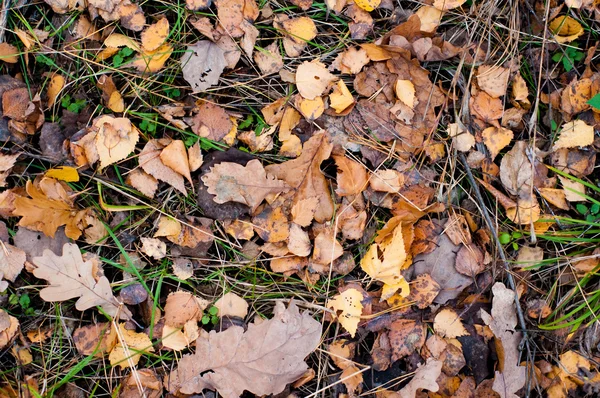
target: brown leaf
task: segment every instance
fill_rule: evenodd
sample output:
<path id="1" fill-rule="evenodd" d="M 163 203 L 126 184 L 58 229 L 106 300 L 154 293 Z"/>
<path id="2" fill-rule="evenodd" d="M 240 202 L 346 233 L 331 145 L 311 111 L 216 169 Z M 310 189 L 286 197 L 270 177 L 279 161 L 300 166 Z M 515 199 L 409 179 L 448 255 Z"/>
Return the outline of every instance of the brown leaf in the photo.
<path id="1" fill-rule="evenodd" d="M 490 152 L 490 157 L 493 161 L 502 149 L 504 149 L 512 141 L 513 137 L 513 133 L 511 130 L 500 127 L 501 128 L 493 127 L 489 127 L 482 131 L 482 137 L 484 142 L 486 146 Z"/>
<path id="2" fill-rule="evenodd" d="M 118 315 L 122 319 L 128 319 L 131 315 L 128 309 L 120 304 L 113 295 L 109 280 L 104 276 L 95 279 L 93 267 L 94 263 L 90 260 L 84 261 L 77 245 L 70 243 L 63 246 L 63 256 L 58 256 L 49 250 L 45 250 L 43 256 L 33 258 L 32 261 L 35 267 L 33 273 L 37 278 L 46 280 L 51 285 L 40 290 L 40 297 L 45 301 L 51 302 L 64 301 L 74 298 L 78 298 L 75 306 L 77 310 L 82 311 L 98 305 L 103 311 L 114 317 Z"/>
<path id="3" fill-rule="evenodd" d="M 494 65 L 483 65 L 478 68 L 477 82 L 480 88 L 492 97 L 497 98 L 506 94 L 510 75 L 510 70 L 506 68 Z"/>
<path id="4" fill-rule="evenodd" d="M 0 309 L 0 349 L 6 348 L 15 336 L 18 330 L 20 325 L 18 319 L 8 314 L 4 309 Z"/>
<path id="5" fill-rule="evenodd" d="M 142 169 L 148 174 L 157 179 L 165 182 L 172 186 L 185 195 L 187 195 L 187 191 L 184 182 L 184 177 L 170 168 L 164 165 L 160 158 L 161 151 L 170 143 L 163 140 L 151 139 L 146 144 L 143 149 L 139 154 L 138 161 Z"/>
<path id="6" fill-rule="evenodd" d="M 20 153 L 10 155 L 0 154 L 0 187 L 6 187 L 6 179 L 9 175 L 17 159 L 20 155 Z"/>
<path id="7" fill-rule="evenodd" d="M 215 0 L 219 25 L 226 33 L 226 35 L 235 38 L 243 37 L 244 31 L 240 28 L 244 20 L 254 21 L 257 17 L 259 12 L 258 7 L 254 0 Z"/>
<path id="8" fill-rule="evenodd" d="M 141 396 L 148 398 L 160 398 L 162 395 L 163 387 L 161 382 L 153 369 L 145 368 L 147 369 L 139 369 L 129 374 L 129 376 L 121 383 L 121 391 L 118 398 L 137 398 Z M 185 3 L 189 5 L 189 0 Z"/>
<path id="9" fill-rule="evenodd" d="M 162 163 L 184 177 L 193 185 L 193 182 L 191 178 L 189 161 L 184 142 L 181 140 L 173 140 L 160 152 L 160 158 Z"/>
<path id="10" fill-rule="evenodd" d="M 522 333 L 514 331 L 517 324 L 517 316 L 515 308 L 515 292 L 505 287 L 503 283 L 497 282 L 492 288 L 494 298 L 492 306 L 491 315 L 482 310 L 481 316 L 484 321 L 490 328 L 494 334 L 498 351 L 502 353 L 500 360 L 499 370 L 496 370 L 493 386 L 493 390 L 499 394 L 501 398 L 518 398 L 517 392 L 525 385 L 527 377 L 527 371 L 526 367 L 520 365 L 520 352 L 519 347 L 522 337 Z"/>
<path id="11" fill-rule="evenodd" d="M 411 398 L 416 397 L 419 390 L 427 390 L 432 392 L 436 392 L 440 389 L 437 380 L 441 373 L 443 364 L 440 360 L 429 359 L 426 363 L 418 368 L 417 369 L 411 381 L 398 392 L 393 394 L 390 398 Z"/>
<path id="12" fill-rule="evenodd" d="M 26 191 L 30 197 L 19 196 L 14 199 L 14 204 L 15 208 L 11 215 L 22 217 L 18 225 L 26 227 L 32 230 L 39 231 L 50 237 L 54 237 L 57 229 L 61 226 L 66 225 L 65 231 L 67 236 L 73 239 L 78 239 L 81 235 L 81 230 L 83 227 L 80 222 L 86 210 L 80 211 L 74 207 L 64 187 L 55 180 L 46 178 L 36 183 L 28 181 L 26 185 Z"/>
<path id="13" fill-rule="evenodd" d="M 163 17 L 155 23 L 149 26 L 142 32 L 141 36 L 141 40 L 142 48 L 144 52 L 149 52 L 157 50 L 165 41 L 169 33 L 169 23 L 166 17 Z"/>
<path id="14" fill-rule="evenodd" d="M 139 169 L 133 169 L 127 176 L 126 183 L 130 185 L 137 190 L 143 194 L 148 197 L 153 198 L 155 193 L 158 188 L 158 181 L 151 175 Z"/>
<path id="15" fill-rule="evenodd" d="M 469 244 L 467 245 L 463 245 L 457 253 L 455 266 L 457 271 L 464 275 L 469 276 L 473 278 L 485 270 L 484 260 L 484 256 L 481 250 L 473 244 Z"/>
<path id="16" fill-rule="evenodd" d="M 500 178 L 505 189 L 512 195 L 526 197 L 530 195 L 533 183 L 533 168 L 529 160 L 527 153 L 528 143 L 525 141 L 517 141 L 512 148 L 502 159 L 500 167 Z"/>
<path id="17" fill-rule="evenodd" d="M 194 92 L 202 92 L 217 84 L 220 76 L 227 64 L 225 59 L 224 52 L 219 46 L 208 40 L 203 40 L 187 47 L 186 53 L 181 57 L 181 61 L 183 76 Z"/>
<path id="18" fill-rule="evenodd" d="M 283 180 L 290 186 L 296 189 L 296 193 L 293 200 L 293 206 L 304 200 L 315 200 L 310 198 L 316 198 L 317 203 L 314 209 L 314 219 L 318 222 L 324 222 L 330 220 L 333 215 L 333 203 L 330 192 L 328 183 L 320 169 L 320 164 L 325 160 L 329 158 L 333 146 L 327 133 L 320 133 L 313 135 L 304 145 L 303 153 L 296 159 L 290 160 L 281 164 L 269 165 L 265 167 L 266 172 L 273 175 L 277 178 Z M 297 222 L 300 226 L 308 225 L 304 222 Z"/>
<path id="19" fill-rule="evenodd" d="M 497 98 L 493 98 L 483 91 L 479 91 L 474 97 L 470 98 L 470 105 L 474 115 L 487 122 L 493 124 L 497 120 L 501 118 L 503 114 L 503 105 L 501 100 Z"/>
<path id="20" fill-rule="evenodd" d="M 105 354 L 110 352 L 116 343 L 117 335 L 115 331 L 107 321 L 103 323 L 98 323 L 80 327 L 75 330 L 73 334 L 73 339 L 78 352 L 82 355 L 87 356 L 93 353 L 95 357 L 101 358 Z"/>
<path id="21" fill-rule="evenodd" d="M 341 245 L 337 240 L 332 230 L 328 228 L 318 234 L 314 240 L 314 247 L 312 259 L 313 262 L 318 264 L 325 265 L 331 264 L 336 259 L 343 255 L 343 249 Z"/>
<path id="22" fill-rule="evenodd" d="M 263 211 L 252 219 L 252 222 L 256 232 L 264 241 L 273 243 L 285 241 L 289 238 L 289 224 L 288 219 L 281 207 L 272 208 L 271 206 L 267 206 Z"/>
<path id="23" fill-rule="evenodd" d="M 186 355 L 180 360 L 178 368 L 172 372 L 166 385 L 171 393 L 179 392 L 185 394 L 201 393 L 205 388 L 216 390 L 225 398 L 237 398 L 246 390 L 257 395 L 276 394 L 282 392 L 286 385 L 301 377 L 308 367 L 304 361 L 305 357 L 319 345 L 321 337 L 321 324 L 310 317 L 307 312 L 301 314 L 293 301 L 286 310 L 281 302 L 276 302 L 274 318 L 268 320 L 264 320 L 258 324 L 250 324 L 247 331 L 238 326 L 233 326 L 222 332 L 213 331 L 200 337 L 196 342 L 196 351 L 194 355 Z M 210 355 L 211 362 L 204 361 Z"/>
<path id="24" fill-rule="evenodd" d="M 194 118 L 192 124 L 192 130 L 201 137 L 216 141 L 221 141 L 234 127 L 234 125 L 226 111 L 221 107 L 215 104 L 209 102 L 205 102 L 198 108 L 198 112 Z"/>
<path id="25" fill-rule="evenodd" d="M 297 88 L 301 96 L 306 99 L 312 100 L 321 95 L 326 90 L 330 83 L 337 79 L 326 69 L 324 65 L 317 61 L 310 62 L 306 61 L 299 65 L 296 72 L 296 80 Z"/>
<path id="26" fill-rule="evenodd" d="M 470 231 L 469 226 L 467 222 L 465 217 L 461 214 L 453 213 L 449 217 L 444 227 L 444 232 L 455 245 L 465 244 L 469 244 L 472 240 Z"/>
<path id="27" fill-rule="evenodd" d="M 449 308 L 445 308 L 436 314 L 434 321 L 433 327 L 436 333 L 442 337 L 453 338 L 469 335 L 467 331 L 463 325 L 461 320 L 459 316 L 453 309 Z"/>
<path id="28" fill-rule="evenodd" d="M 439 285 L 429 274 L 421 274 L 416 279 L 411 285 L 409 300 L 414 301 L 419 309 L 423 309 L 431 305 L 441 289 Z"/>
<path id="29" fill-rule="evenodd" d="M 426 329 L 424 324 L 419 321 L 404 319 L 400 319 L 390 324 L 388 334 L 389 341 L 392 351 L 392 362 L 410 355 L 421 348 L 425 342 L 426 334 Z"/>
<path id="30" fill-rule="evenodd" d="M 268 195 L 277 194 L 287 189 L 287 184 L 283 181 L 277 179 L 267 173 L 258 159 L 253 159 L 244 166 L 236 163 L 226 162 L 222 162 L 212 167 L 208 173 L 201 178 L 207 188 L 209 193 L 216 196 L 212 199 L 217 203 L 223 203 L 231 201 L 242 203 L 250 206 L 252 213 L 259 206 Z"/>
<path id="31" fill-rule="evenodd" d="M 259 68 L 263 75 L 269 75 L 277 72 L 283 68 L 284 64 L 282 56 L 279 52 L 279 48 L 276 41 L 263 49 L 256 50 L 254 54 L 254 60 Z"/>
<path id="32" fill-rule="evenodd" d="M 185 323 L 191 320 L 200 321 L 203 314 L 203 310 L 209 305 L 208 301 L 195 296 L 188 292 L 184 291 L 176 291 L 168 295 L 164 309 L 164 314 L 165 324 L 174 327 L 183 327 Z"/>
<path id="33" fill-rule="evenodd" d="M 363 165 L 344 156 L 334 155 L 333 158 L 335 161 L 338 168 L 337 180 L 338 186 L 336 193 L 341 196 L 355 195 L 361 193 L 366 188 L 368 179 L 366 169 Z"/>

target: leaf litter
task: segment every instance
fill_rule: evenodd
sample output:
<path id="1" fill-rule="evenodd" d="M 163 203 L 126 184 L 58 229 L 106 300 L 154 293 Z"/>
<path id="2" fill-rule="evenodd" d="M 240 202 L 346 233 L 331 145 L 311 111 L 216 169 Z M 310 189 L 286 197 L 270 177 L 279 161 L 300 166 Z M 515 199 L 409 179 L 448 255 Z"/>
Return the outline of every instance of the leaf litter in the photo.
<path id="1" fill-rule="evenodd" d="M 246 0 L 190 1 L 176 5 L 112 0 L 87 2 L 46 0 L 41 5 L 64 30 L 55 31 L 25 4 L 22 17 L 12 18 L 1 43 L 0 206 L 0 346 L 19 369 L 18 382 L 33 389 L 96 391 L 87 374 L 109 364 L 119 383 L 100 377 L 103 393 L 119 397 L 206 394 L 208 389 L 226 397 L 275 394 L 403 397 L 522 396 L 530 394 L 564 397 L 598 392 L 598 329 L 586 309 L 598 300 L 592 287 L 598 265 L 594 238 L 588 238 L 600 215 L 595 175 L 600 86 L 588 29 L 597 22 L 581 17 L 596 11 L 592 2 L 565 1 L 569 15 L 560 7 L 525 11 L 549 22 L 545 25 L 511 17 L 517 6 L 503 9 L 457 0 L 402 7 L 380 0 L 326 1 L 323 7 L 309 0 L 292 0 L 290 6 Z M 534 38 L 517 54 L 490 52 L 505 45 L 502 30 L 488 40 L 461 28 L 468 16 L 477 33 L 486 20 L 501 20 L 513 33 L 525 28 Z M 34 369 L 62 369 L 87 357 L 93 360 L 65 384 L 52 374 L 42 383 Z M 57 345 L 61 336 L 72 336 L 75 350 L 57 360 L 47 349 Z M 11 396 L 18 383 L 3 379 L 0 395 Z M 584 291 L 586 306 L 568 304 Z M 529 351 L 531 334 L 544 350 Z M 556 325 L 574 327 L 570 335 Z"/>

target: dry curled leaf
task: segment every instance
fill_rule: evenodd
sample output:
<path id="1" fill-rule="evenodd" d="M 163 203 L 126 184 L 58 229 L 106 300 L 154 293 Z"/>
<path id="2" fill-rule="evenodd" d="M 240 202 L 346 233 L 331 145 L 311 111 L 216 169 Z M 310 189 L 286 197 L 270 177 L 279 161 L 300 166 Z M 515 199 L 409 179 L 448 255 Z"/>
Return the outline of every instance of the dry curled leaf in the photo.
<path id="1" fill-rule="evenodd" d="M 250 207 L 252 212 L 257 208 L 268 195 L 280 193 L 288 188 L 285 182 L 277 179 L 266 173 L 261 163 L 258 159 L 253 159 L 244 166 L 237 163 L 227 162 L 222 162 L 212 167 L 209 172 L 202 177 L 202 180 L 207 187 L 209 193 L 215 195 L 213 199 L 216 203 L 225 203 L 231 201 L 245 204 Z"/>
<path id="2" fill-rule="evenodd" d="M 303 359 L 319 345 L 321 337 L 321 324 L 313 319 L 306 311 L 302 315 L 293 301 L 286 310 L 282 302 L 276 302 L 274 317 L 256 324 L 249 324 L 247 332 L 241 326 L 232 326 L 222 332 L 203 333 L 196 341 L 196 352 L 192 355 L 185 355 L 179 362 L 178 368 L 171 373 L 166 384 L 170 392 L 187 394 L 200 393 L 205 389 L 217 390 L 224 398 L 237 398 L 246 390 L 259 396 L 280 393 L 286 385 L 298 379 L 308 368 Z M 205 361 L 208 356 L 211 360 Z"/>
<path id="3" fill-rule="evenodd" d="M 32 262 L 35 266 L 33 273 L 36 277 L 47 281 L 51 285 L 40 290 L 40 296 L 44 301 L 53 302 L 65 301 L 74 298 L 78 298 L 75 306 L 80 312 L 95 306 L 100 306 L 104 312 L 114 317 L 118 315 L 122 319 L 128 319 L 131 315 L 130 311 L 120 304 L 114 296 L 108 279 L 104 276 L 96 277 L 94 273 L 94 260 L 84 260 L 77 245 L 68 243 L 63 246 L 63 255 L 59 256 L 49 250 L 45 250 L 42 256 L 33 258 Z"/>

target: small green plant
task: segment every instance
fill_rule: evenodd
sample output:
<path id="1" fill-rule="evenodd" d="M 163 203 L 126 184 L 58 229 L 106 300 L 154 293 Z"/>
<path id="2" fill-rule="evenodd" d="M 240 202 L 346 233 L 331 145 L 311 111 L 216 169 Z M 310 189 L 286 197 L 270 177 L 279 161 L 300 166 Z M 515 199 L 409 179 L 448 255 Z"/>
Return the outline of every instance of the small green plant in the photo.
<path id="1" fill-rule="evenodd" d="M 62 107 L 73 113 L 78 113 L 86 107 L 86 100 L 82 99 L 75 99 L 73 98 L 68 94 L 62 98 L 61 103 Z"/>
<path id="2" fill-rule="evenodd" d="M 156 131 L 157 124 L 156 121 L 156 117 L 154 117 L 154 121 L 148 118 L 143 119 L 143 121 L 139 124 L 139 128 L 143 131 L 148 133 L 152 133 Z"/>
<path id="3" fill-rule="evenodd" d="M 253 123 L 254 119 L 253 115 L 251 114 L 249 114 L 246 118 L 239 123 L 238 128 L 238 129 L 242 130 L 248 128 Z"/>
<path id="4" fill-rule="evenodd" d="M 176 99 L 180 97 L 181 95 L 181 91 L 177 88 L 173 88 L 165 87 L 164 90 L 166 96 L 172 99 Z"/>
<path id="5" fill-rule="evenodd" d="M 522 237 L 523 237 L 523 233 L 516 231 L 511 232 L 513 233 L 505 232 L 500 233 L 499 238 L 501 244 L 506 245 L 511 244 L 512 242 L 512 247 L 515 251 L 516 250 L 520 249 L 516 241 Z"/>
<path id="6" fill-rule="evenodd" d="M 12 293 L 9 298 L 9 304 L 14 306 L 18 305 L 21 309 L 24 314 L 30 316 L 35 315 L 35 310 L 30 307 L 31 301 L 30 297 L 29 297 L 28 293 L 24 293 L 20 295 L 15 294 L 17 293 Z"/>
<path id="7" fill-rule="evenodd" d="M 589 100 L 588 99 L 587 104 L 591 105 L 594 108 L 598 110 L 600 110 L 600 93 L 598 94 L 597 94 Z"/>
<path id="8" fill-rule="evenodd" d="M 569 46 L 563 51 L 558 52 L 553 55 L 552 60 L 556 62 L 562 62 L 563 66 L 567 72 L 571 71 L 574 67 L 576 62 L 582 61 L 585 57 L 584 52 L 578 50 L 577 48 Z"/>
<path id="9" fill-rule="evenodd" d="M 122 47 L 124 48 L 120 49 L 118 53 L 112 58 L 112 62 L 114 67 L 118 67 L 122 65 L 126 60 L 133 55 L 134 51 L 131 49 L 127 47 Z"/>
<path id="10" fill-rule="evenodd" d="M 214 306 L 211 306 L 208 310 L 206 314 L 204 314 L 201 320 L 202 325 L 206 325 L 210 323 L 214 325 L 218 323 L 219 319 L 218 314 L 218 308 Z"/>
<path id="11" fill-rule="evenodd" d="M 586 205 L 582 203 L 578 203 L 576 206 L 576 210 L 582 215 L 586 217 L 586 221 L 590 222 L 594 222 L 600 218 L 600 204 L 596 203 L 593 204 L 589 207 Z"/>

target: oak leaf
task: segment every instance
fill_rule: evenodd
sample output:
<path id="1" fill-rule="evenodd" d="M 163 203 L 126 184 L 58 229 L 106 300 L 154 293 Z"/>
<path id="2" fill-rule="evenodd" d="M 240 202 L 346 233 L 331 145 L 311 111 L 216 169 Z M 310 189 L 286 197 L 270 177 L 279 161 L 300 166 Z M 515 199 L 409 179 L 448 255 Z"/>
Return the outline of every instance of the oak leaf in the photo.
<path id="1" fill-rule="evenodd" d="M 279 193 L 287 189 L 287 184 L 267 173 L 258 159 L 253 159 L 244 166 L 237 163 L 227 162 L 222 162 L 212 167 L 209 172 L 201 178 L 207 188 L 209 193 L 215 195 L 213 199 L 215 202 L 220 204 L 232 201 L 248 205 L 252 212 L 259 206 L 268 195 Z"/>
<path id="2" fill-rule="evenodd" d="M 26 191 L 30 197 L 19 196 L 14 199 L 14 209 L 12 215 L 22 217 L 18 224 L 20 226 L 26 227 L 32 230 L 41 232 L 50 237 L 54 237 L 57 229 L 61 226 L 65 225 L 65 232 L 67 236 L 73 239 L 78 239 L 81 235 L 81 220 L 85 214 L 86 210 L 79 210 L 75 208 L 65 190 L 60 191 L 60 195 L 56 195 L 58 188 L 52 187 L 44 182 L 56 182 L 56 180 L 45 178 L 35 184 L 30 181 L 26 182 Z M 62 184 L 57 186 L 62 188 Z"/>
<path id="3" fill-rule="evenodd" d="M 322 132 L 314 135 L 304 144 L 302 154 L 296 159 L 290 160 L 281 164 L 269 165 L 265 167 L 266 172 L 284 181 L 291 187 L 296 189 L 293 201 L 293 205 L 312 198 L 316 198 L 317 202 L 313 209 L 313 217 L 307 216 L 308 222 L 314 218 L 318 222 L 325 222 L 332 218 L 334 209 L 331 195 L 328 183 L 320 169 L 320 164 L 330 156 L 333 146 L 327 133 Z M 307 220 L 304 218 L 302 222 L 296 222 L 300 225 L 305 226 Z"/>
<path id="4" fill-rule="evenodd" d="M 437 380 L 440 375 L 442 370 L 443 362 L 431 358 L 427 360 L 426 364 L 419 367 L 415 372 L 415 374 L 409 383 L 405 386 L 397 393 L 391 396 L 394 398 L 412 398 L 417 396 L 418 390 L 428 390 L 431 392 L 436 392 L 440 389 Z"/>
<path id="5" fill-rule="evenodd" d="M 21 153 L 9 155 L 0 154 L 0 187 L 6 187 L 6 179 L 9 175 L 16 161 L 20 154 Z"/>
<path id="6" fill-rule="evenodd" d="M 128 319 L 132 314 L 119 303 L 113 294 L 109 280 L 104 276 L 96 277 L 94 270 L 94 263 L 91 259 L 84 261 L 77 244 L 68 243 L 63 246 L 63 255 L 59 256 L 46 248 L 42 256 L 33 258 L 32 262 L 35 267 L 33 271 L 34 276 L 47 281 L 51 285 L 40 290 L 40 296 L 44 301 L 53 302 L 65 301 L 74 298 L 78 298 L 75 306 L 77 310 L 82 311 L 95 306 L 100 306 L 104 312 L 114 317 L 118 315 L 122 319 Z"/>
<path id="7" fill-rule="evenodd" d="M 8 286 L 7 280 L 8 281 L 14 282 L 22 270 L 26 260 L 26 253 L 20 249 L 7 243 L 3 243 L 0 239 L 0 292 L 5 291 Z"/>
<path id="8" fill-rule="evenodd" d="M 203 333 L 196 341 L 196 352 L 192 355 L 186 355 L 180 360 L 178 368 L 171 373 L 166 384 L 170 392 L 188 394 L 200 393 L 205 389 L 217 390 L 224 398 L 237 398 L 246 390 L 258 396 L 281 393 L 286 385 L 298 379 L 308 368 L 303 359 L 319 345 L 321 337 L 321 325 L 306 312 L 301 314 L 293 301 L 286 310 L 283 303 L 277 301 L 272 319 L 248 325 L 248 330 L 238 326 L 233 326 L 222 332 Z M 211 361 L 205 361 L 209 356 Z"/>

